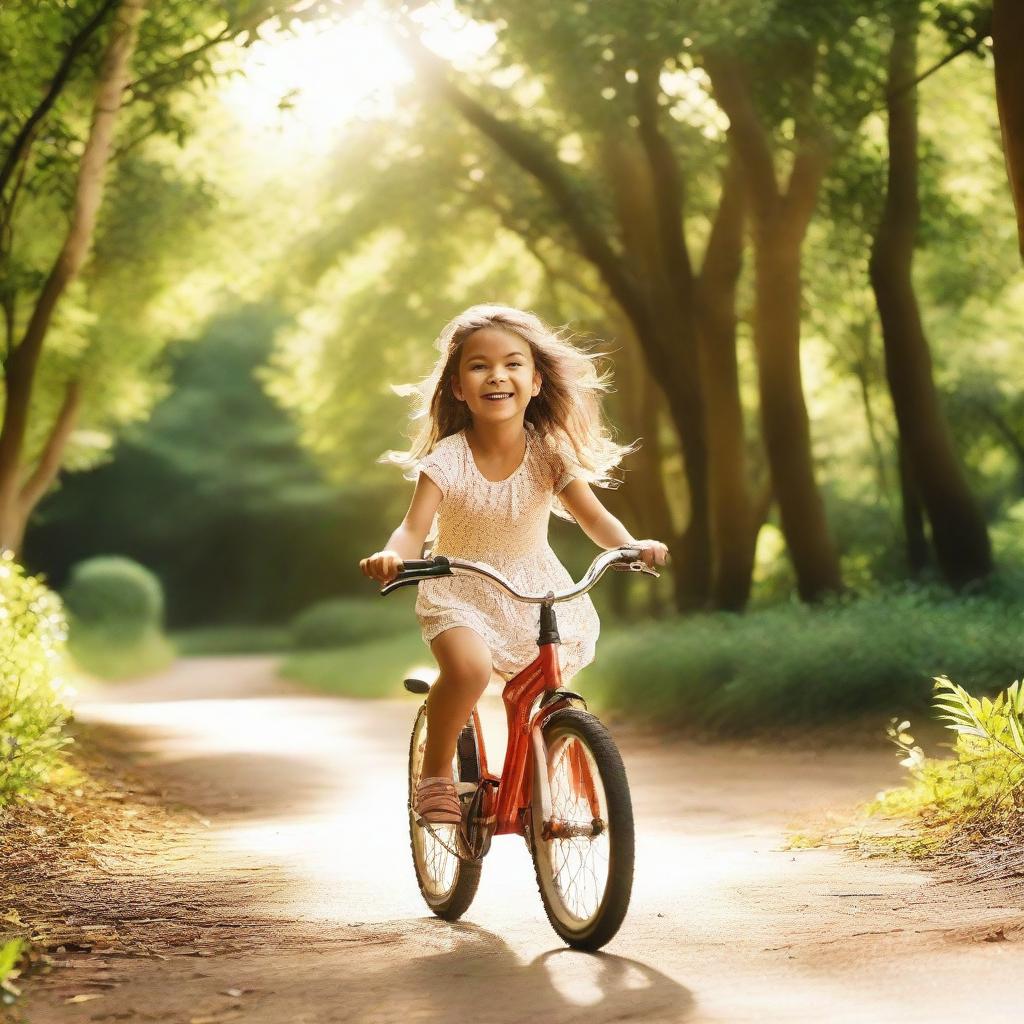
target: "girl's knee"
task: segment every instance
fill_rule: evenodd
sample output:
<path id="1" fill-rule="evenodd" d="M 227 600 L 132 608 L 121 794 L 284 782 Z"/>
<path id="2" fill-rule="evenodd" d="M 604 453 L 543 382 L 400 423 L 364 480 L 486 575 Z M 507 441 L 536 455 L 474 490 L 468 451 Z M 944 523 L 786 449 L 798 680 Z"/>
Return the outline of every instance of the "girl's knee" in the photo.
<path id="1" fill-rule="evenodd" d="M 432 646 L 442 677 L 464 685 L 477 685 L 482 689 L 490 679 L 492 671 L 492 660 L 490 652 L 480 637 L 468 628 L 463 627 L 447 631 L 434 640 Z"/>

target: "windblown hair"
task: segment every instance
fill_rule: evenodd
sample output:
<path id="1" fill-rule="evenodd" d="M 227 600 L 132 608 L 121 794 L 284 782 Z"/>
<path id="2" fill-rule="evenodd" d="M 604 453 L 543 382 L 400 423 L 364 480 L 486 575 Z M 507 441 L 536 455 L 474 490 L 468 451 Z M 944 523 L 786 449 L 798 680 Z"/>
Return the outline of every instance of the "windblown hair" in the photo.
<path id="1" fill-rule="evenodd" d="M 444 438 L 472 425 L 467 405 L 455 398 L 451 381 L 457 374 L 464 342 L 475 332 L 484 328 L 498 328 L 516 335 L 528 344 L 542 381 L 540 393 L 531 399 L 524 418 L 552 453 L 560 455 L 580 478 L 598 486 L 616 488 L 620 481 L 612 475 L 622 458 L 636 447 L 616 444 L 602 413 L 600 396 L 610 389 L 610 374 L 599 372 L 595 363 L 602 355 L 580 350 L 565 333 L 552 330 L 534 314 L 503 305 L 483 304 L 473 306 L 451 319 L 435 342 L 440 355 L 431 374 L 419 384 L 395 386 L 396 393 L 417 397 L 412 420 L 414 428 L 409 451 L 386 453 L 381 459 L 402 466 L 408 479 L 414 479 L 418 462 Z M 557 498 L 552 505 L 556 514 L 569 518 Z"/>

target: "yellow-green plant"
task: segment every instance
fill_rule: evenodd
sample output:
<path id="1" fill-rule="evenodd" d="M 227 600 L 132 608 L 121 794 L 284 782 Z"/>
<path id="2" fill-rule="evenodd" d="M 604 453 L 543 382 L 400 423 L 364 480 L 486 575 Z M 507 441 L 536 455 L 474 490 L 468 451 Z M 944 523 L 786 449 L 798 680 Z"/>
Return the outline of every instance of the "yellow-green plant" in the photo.
<path id="1" fill-rule="evenodd" d="M 0 943 L 0 1000 L 5 1004 L 9 1005 L 21 994 L 21 990 L 15 983 L 20 973 L 17 966 L 19 960 L 29 945 L 22 937 L 15 937 Z"/>
<path id="2" fill-rule="evenodd" d="M 901 762 L 911 773 L 912 783 L 881 795 L 873 808 L 886 813 L 915 816 L 936 829 L 932 837 L 938 842 L 968 828 L 977 837 L 1002 829 L 1024 827 L 1024 689 L 1018 680 L 993 698 L 975 697 L 946 677 L 935 678 L 934 705 L 949 728 L 957 734 L 952 759 L 927 758 L 910 733 L 910 722 L 893 719 L 887 733 L 904 755 Z"/>
<path id="3" fill-rule="evenodd" d="M 26 575 L 8 551 L 0 557 L 0 806 L 20 794 L 25 794 L 49 778 L 62 763 L 61 750 L 70 740 L 63 731 L 70 713 L 63 702 L 65 657 L 66 623 L 60 599 L 37 578 Z"/>

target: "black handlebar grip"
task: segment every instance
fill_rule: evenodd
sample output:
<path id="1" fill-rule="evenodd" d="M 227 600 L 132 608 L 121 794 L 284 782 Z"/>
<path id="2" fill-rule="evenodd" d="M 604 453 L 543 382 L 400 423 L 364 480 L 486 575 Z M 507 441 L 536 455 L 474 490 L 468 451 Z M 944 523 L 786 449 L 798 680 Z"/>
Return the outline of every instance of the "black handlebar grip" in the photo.
<path id="1" fill-rule="evenodd" d="M 443 556 L 436 556 L 431 559 L 412 559 L 403 561 L 403 570 L 389 583 L 382 588 L 380 592 L 381 596 L 385 596 L 401 586 L 417 584 L 423 580 L 452 575 L 450 564 L 447 558 Z"/>

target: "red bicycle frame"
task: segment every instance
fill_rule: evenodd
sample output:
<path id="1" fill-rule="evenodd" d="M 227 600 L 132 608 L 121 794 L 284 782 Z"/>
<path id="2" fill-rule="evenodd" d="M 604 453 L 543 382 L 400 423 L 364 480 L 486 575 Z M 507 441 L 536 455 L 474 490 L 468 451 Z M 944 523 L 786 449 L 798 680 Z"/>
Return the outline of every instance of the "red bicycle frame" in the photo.
<path id="1" fill-rule="evenodd" d="M 547 767 L 542 729 L 545 722 L 552 714 L 571 705 L 568 696 L 546 703 L 531 716 L 530 711 L 537 697 L 545 692 L 558 690 L 562 684 L 556 642 L 540 644 L 536 659 L 506 683 L 502 695 L 508 726 L 508 737 L 501 777 L 494 776 L 488 769 L 482 730 L 477 710 L 472 711 L 477 741 L 482 783 L 489 790 L 485 816 L 495 818 L 495 834 L 524 834 L 528 811 L 532 804 L 534 778 L 540 781 L 545 823 L 551 819 Z M 599 812 L 592 776 L 586 757 L 573 752 L 569 763 L 571 783 L 575 794 L 587 798 L 596 818 Z M 534 771 L 528 770 L 532 758 Z"/>

